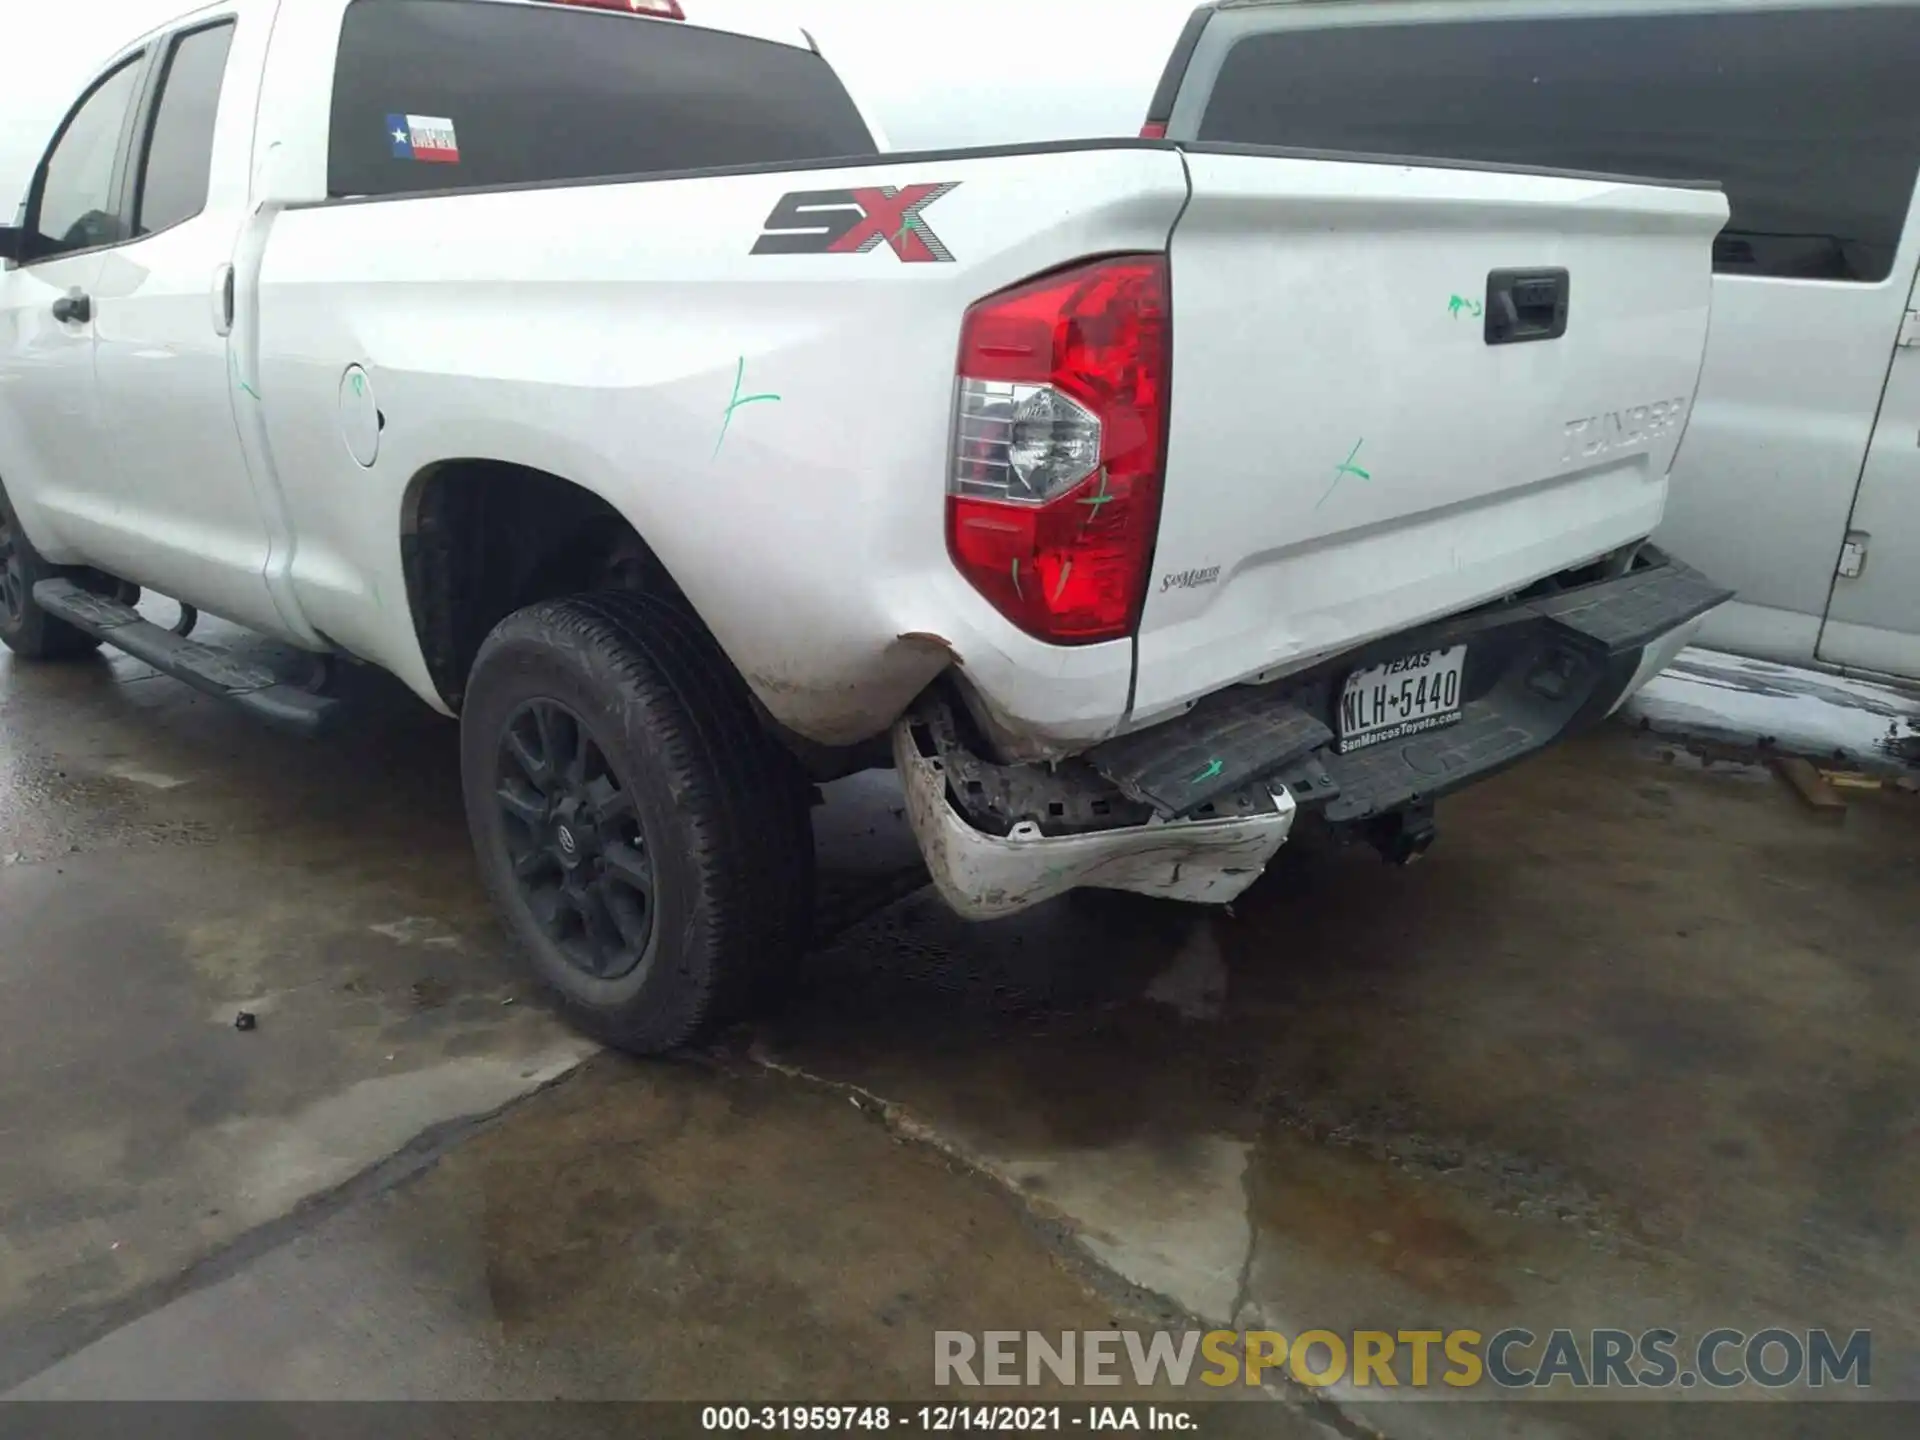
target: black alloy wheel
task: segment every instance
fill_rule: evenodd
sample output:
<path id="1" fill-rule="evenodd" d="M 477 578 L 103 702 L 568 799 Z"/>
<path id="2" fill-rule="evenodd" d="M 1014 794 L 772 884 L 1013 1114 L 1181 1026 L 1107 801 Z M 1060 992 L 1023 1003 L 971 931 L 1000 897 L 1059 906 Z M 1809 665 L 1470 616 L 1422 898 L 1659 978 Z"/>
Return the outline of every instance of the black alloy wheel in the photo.
<path id="1" fill-rule="evenodd" d="M 462 788 L 482 878 L 530 961 L 532 974 L 583 1031 L 635 1054 L 677 1050 L 777 999 L 811 930 L 813 846 L 808 784 L 796 760 L 760 723 L 743 680 L 685 604 L 643 592 L 595 592 L 530 604 L 498 622 L 465 677 L 460 707 Z"/>
<path id="2" fill-rule="evenodd" d="M 535 923 L 571 965 L 595 979 L 614 980 L 632 973 L 645 957 L 654 926 L 655 874 L 652 855 L 631 789 L 619 776 L 586 721 L 561 701 L 542 698 L 524 702 L 501 731 L 495 789 L 516 884 Z"/>

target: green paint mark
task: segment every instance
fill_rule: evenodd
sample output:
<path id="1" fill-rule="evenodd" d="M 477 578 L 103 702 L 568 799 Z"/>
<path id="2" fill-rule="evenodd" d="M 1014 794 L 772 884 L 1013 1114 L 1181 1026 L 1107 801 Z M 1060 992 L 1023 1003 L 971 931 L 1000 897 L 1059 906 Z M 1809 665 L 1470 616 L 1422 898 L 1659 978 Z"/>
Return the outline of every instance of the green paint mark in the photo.
<path id="1" fill-rule="evenodd" d="M 904 217 L 900 228 L 893 238 L 899 245 L 904 245 L 908 235 L 920 233 L 922 220 L 915 214 L 909 214 Z"/>
<path id="2" fill-rule="evenodd" d="M 1083 523 L 1081 539 L 1085 537 L 1092 524 L 1098 518 L 1101 507 L 1118 499 L 1108 491 L 1108 469 L 1103 465 L 1099 472 L 1099 489 L 1096 494 L 1078 501 L 1081 505 L 1089 507 Z"/>
<path id="3" fill-rule="evenodd" d="M 1063 565 L 1052 600 L 1057 603 L 1064 592 L 1072 566 L 1071 560 L 1067 560 Z"/>
<path id="4" fill-rule="evenodd" d="M 1024 599 L 1024 595 L 1021 586 L 1019 572 L 1019 559 L 1015 556 L 1011 562 L 1011 574 L 1013 583 L 1017 596 Z"/>
<path id="5" fill-rule="evenodd" d="M 1224 770 L 1224 765 L 1222 761 L 1216 758 L 1204 770 L 1194 777 L 1190 784 L 1196 786 L 1219 776 Z"/>
<path id="6" fill-rule="evenodd" d="M 1481 302 L 1456 294 L 1451 296 L 1448 307 L 1451 315 L 1456 318 L 1464 311 L 1470 311 L 1473 318 L 1482 318 L 1483 308 Z"/>
<path id="7" fill-rule="evenodd" d="M 352 378 L 352 385 L 355 396 L 364 396 L 365 382 L 365 375 L 356 371 Z"/>
<path id="8" fill-rule="evenodd" d="M 237 354 L 230 350 L 230 364 L 237 387 L 245 393 L 253 397 L 256 401 L 260 399 L 259 393 L 250 386 L 240 374 L 239 363 Z"/>
<path id="9" fill-rule="evenodd" d="M 734 413 L 743 406 L 759 402 L 778 402 L 782 398 L 779 394 L 769 392 L 743 396 L 741 390 L 744 377 L 744 356 L 738 362 L 732 396 L 723 416 L 723 424 L 713 454 L 717 457 L 728 433 Z"/>
<path id="10" fill-rule="evenodd" d="M 1364 443 L 1364 439 L 1360 439 L 1355 445 L 1344 462 L 1337 467 L 1332 482 L 1315 506 L 1316 510 L 1329 499 L 1347 475 L 1353 475 L 1362 480 L 1372 479 L 1370 472 L 1354 463 Z"/>

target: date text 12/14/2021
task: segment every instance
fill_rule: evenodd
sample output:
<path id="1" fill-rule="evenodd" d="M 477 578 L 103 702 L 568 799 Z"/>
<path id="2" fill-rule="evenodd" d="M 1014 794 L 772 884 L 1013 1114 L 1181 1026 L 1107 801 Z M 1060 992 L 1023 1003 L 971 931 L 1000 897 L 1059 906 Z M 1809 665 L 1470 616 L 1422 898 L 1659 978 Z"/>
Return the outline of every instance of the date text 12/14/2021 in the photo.
<path id="1" fill-rule="evenodd" d="M 706 1406 L 701 1410 L 702 1431 L 770 1434 L 867 1433 L 894 1431 L 936 1434 L 961 1432 L 995 1434 L 1074 1431 L 1107 1432 L 1130 1431 L 1191 1432 L 1199 1427 L 1191 1408 L 1154 1405 L 1101 1405 L 1037 1406 L 944 1404 L 925 1406 L 887 1405 L 847 1406 L 820 1405 Z"/>

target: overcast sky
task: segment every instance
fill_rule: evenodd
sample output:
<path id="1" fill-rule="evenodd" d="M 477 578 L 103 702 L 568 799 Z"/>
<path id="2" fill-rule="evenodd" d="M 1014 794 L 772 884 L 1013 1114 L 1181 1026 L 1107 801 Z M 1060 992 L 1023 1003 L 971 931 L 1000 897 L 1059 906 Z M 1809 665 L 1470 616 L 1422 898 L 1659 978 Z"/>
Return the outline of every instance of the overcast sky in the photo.
<path id="1" fill-rule="evenodd" d="M 1195 0 L 763 0 L 770 15 L 810 29 L 850 85 L 873 109 L 896 149 L 1136 132 L 1157 77 Z M 0 98 L 0 222 L 8 222 L 58 118 L 107 56 L 144 31 L 194 7 L 195 0 L 0 0 L 0 52 L 8 60 Z M 696 18 L 699 0 L 682 0 Z"/>

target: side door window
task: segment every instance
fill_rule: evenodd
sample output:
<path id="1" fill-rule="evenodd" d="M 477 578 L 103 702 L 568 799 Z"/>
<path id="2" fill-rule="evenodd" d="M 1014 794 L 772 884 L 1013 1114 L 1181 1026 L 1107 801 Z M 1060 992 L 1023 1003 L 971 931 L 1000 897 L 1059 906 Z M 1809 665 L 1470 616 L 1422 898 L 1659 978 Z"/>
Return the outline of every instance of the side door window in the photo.
<path id="1" fill-rule="evenodd" d="M 228 22 L 185 33 L 173 45 L 166 61 L 139 168 L 132 235 L 139 237 L 170 228 L 198 215 L 206 204 L 210 180 L 215 122 L 234 26 Z"/>
<path id="2" fill-rule="evenodd" d="M 73 111 L 43 162 L 30 203 L 27 264 L 120 241 L 125 238 L 115 187 L 117 162 L 141 71 L 141 56 L 128 59 L 100 80 Z"/>

